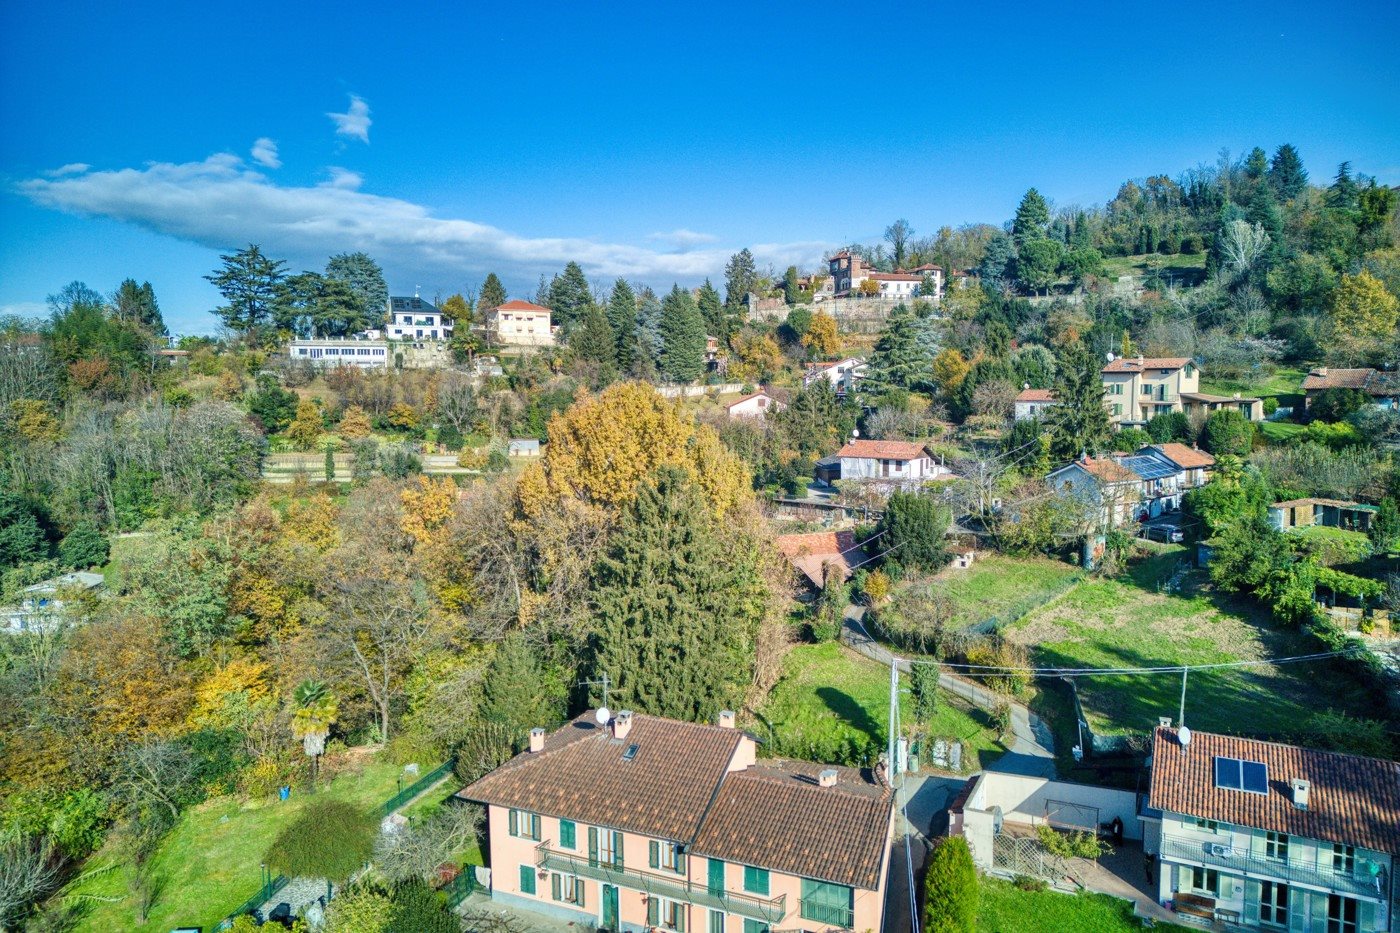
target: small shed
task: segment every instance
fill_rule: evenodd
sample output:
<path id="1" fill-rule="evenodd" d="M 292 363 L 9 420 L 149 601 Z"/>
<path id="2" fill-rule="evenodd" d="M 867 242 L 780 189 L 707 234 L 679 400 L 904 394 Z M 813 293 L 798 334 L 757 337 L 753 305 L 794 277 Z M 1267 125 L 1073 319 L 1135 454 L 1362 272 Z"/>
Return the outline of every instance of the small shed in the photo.
<path id="1" fill-rule="evenodd" d="M 1378 511 L 1377 507 L 1355 502 L 1322 498 L 1304 498 L 1273 503 L 1268 509 L 1269 522 L 1278 530 L 1319 526 L 1362 532 L 1368 531 L 1373 517 Z"/>
<path id="2" fill-rule="evenodd" d="M 508 457 L 539 457 L 541 452 L 541 443 L 538 439 L 530 438 L 515 438 L 508 441 Z"/>

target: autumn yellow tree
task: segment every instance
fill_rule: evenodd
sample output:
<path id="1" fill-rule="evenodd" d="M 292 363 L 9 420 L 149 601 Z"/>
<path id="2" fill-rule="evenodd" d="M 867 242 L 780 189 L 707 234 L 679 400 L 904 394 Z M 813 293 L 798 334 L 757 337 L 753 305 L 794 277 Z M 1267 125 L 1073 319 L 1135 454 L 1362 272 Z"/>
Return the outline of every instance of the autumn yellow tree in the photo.
<path id="1" fill-rule="evenodd" d="M 420 475 L 416 486 L 410 486 L 401 492 L 402 509 L 401 529 L 420 545 L 429 543 L 440 534 L 452 516 L 457 497 L 456 485 L 447 477 L 436 480 Z"/>
<path id="2" fill-rule="evenodd" d="M 295 418 L 287 429 L 286 433 L 298 450 L 308 451 L 313 449 L 322 432 L 322 419 L 320 409 L 311 399 L 302 399 L 297 406 Z"/>
<path id="3" fill-rule="evenodd" d="M 1382 282 L 1368 271 L 1364 270 L 1356 275 L 1343 275 L 1334 291 L 1327 319 L 1329 355 L 1340 362 L 1364 362 L 1380 353 L 1395 339 L 1397 323 L 1400 319 L 1400 299 L 1390 293 Z"/>
<path id="4" fill-rule="evenodd" d="M 834 318 L 823 311 L 818 311 L 813 314 L 808 330 L 801 339 L 802 345 L 807 348 L 810 354 L 819 359 L 828 359 L 837 355 L 840 351 L 840 341 L 838 333 L 837 323 Z"/>
<path id="5" fill-rule="evenodd" d="M 401 430 L 411 430 L 417 427 L 419 420 L 418 412 L 410 405 L 403 403 L 397 403 L 391 407 L 387 415 L 387 420 L 390 425 Z"/>
<path id="6" fill-rule="evenodd" d="M 784 359 L 781 348 L 770 334 L 739 334 L 730 341 L 738 363 L 730 368 L 731 376 L 757 380 L 766 380 L 783 367 Z"/>
<path id="7" fill-rule="evenodd" d="M 10 403 L 17 433 L 26 440 L 35 441 L 46 441 L 57 440 L 61 434 L 61 428 L 48 403 L 42 400 L 28 399 L 21 399 Z"/>
<path id="8" fill-rule="evenodd" d="M 371 422 L 366 412 L 360 405 L 351 405 L 345 410 L 339 425 L 339 433 L 344 437 L 354 439 L 363 438 L 369 436 L 371 432 Z"/>
<path id="9" fill-rule="evenodd" d="M 956 391 L 963 382 L 970 371 L 970 365 L 958 350 L 951 348 L 946 348 L 937 355 L 932 364 L 934 382 L 940 391 L 946 394 Z"/>
<path id="10" fill-rule="evenodd" d="M 230 370 L 225 370 L 219 376 L 213 391 L 214 398 L 223 401 L 236 401 L 242 396 L 243 390 L 242 380 L 238 374 Z"/>

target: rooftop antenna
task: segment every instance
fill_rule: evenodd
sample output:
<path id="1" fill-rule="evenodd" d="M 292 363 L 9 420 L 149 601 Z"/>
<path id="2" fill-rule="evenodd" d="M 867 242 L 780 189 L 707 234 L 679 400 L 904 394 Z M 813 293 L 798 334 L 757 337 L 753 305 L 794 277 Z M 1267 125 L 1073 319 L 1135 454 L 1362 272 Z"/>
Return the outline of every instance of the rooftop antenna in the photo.
<path id="1" fill-rule="evenodd" d="M 420 293 L 421 285 L 415 285 L 415 291 L 414 295 L 415 299 L 420 298 Z"/>
<path id="2" fill-rule="evenodd" d="M 608 710 L 609 702 L 609 694 L 610 690 L 613 685 L 607 672 L 605 670 L 597 680 L 584 680 L 579 682 L 579 685 L 592 687 L 593 686 L 599 687 L 602 699 L 602 706 L 599 711 L 599 714 L 603 714 Z M 602 723 L 606 723 L 606 719 L 602 719 Z"/>

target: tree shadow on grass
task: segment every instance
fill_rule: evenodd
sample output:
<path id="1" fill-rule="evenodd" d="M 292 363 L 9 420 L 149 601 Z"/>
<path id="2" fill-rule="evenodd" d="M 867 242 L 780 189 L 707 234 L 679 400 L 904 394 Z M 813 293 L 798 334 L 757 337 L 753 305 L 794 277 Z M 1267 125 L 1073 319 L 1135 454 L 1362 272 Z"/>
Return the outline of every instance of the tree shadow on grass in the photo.
<path id="1" fill-rule="evenodd" d="M 816 689 L 816 694 L 831 711 L 853 728 L 867 735 L 872 739 L 879 739 L 884 733 L 884 725 L 876 721 L 863 706 L 848 694 L 835 688 L 823 686 Z"/>

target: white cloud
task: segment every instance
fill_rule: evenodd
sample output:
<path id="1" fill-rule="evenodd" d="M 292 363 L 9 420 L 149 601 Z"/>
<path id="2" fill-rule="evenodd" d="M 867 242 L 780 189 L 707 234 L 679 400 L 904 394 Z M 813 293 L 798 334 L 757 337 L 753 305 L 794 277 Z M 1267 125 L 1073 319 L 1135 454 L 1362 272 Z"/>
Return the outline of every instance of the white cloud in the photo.
<path id="1" fill-rule="evenodd" d="M 304 186 L 280 185 L 233 154 L 218 153 L 199 163 L 148 163 L 145 167 L 98 171 L 62 178 L 33 178 L 17 183 L 17 191 L 40 205 L 77 214 L 110 218 L 218 250 L 254 241 L 269 253 L 313 269 L 332 253 L 363 250 L 371 254 L 394 276 L 427 276 L 455 280 L 492 271 L 526 282 L 576 259 L 590 275 L 610 279 L 620 276 L 663 284 L 673 281 L 697 282 L 704 276 L 719 276 L 733 249 L 650 248 L 569 237 L 525 237 L 470 220 L 436 217 L 425 205 L 359 191 L 360 175 L 333 167 L 328 183 Z M 831 243 L 803 242 L 753 246 L 757 260 L 777 267 L 815 263 Z"/>
<path id="2" fill-rule="evenodd" d="M 48 316 L 48 307 L 43 302 L 17 302 L 0 305 L 0 318 L 13 316 L 23 318 L 36 318 Z"/>
<path id="3" fill-rule="evenodd" d="M 649 235 L 647 240 L 669 244 L 682 251 L 710 243 L 716 242 L 718 238 L 713 235 L 681 228 L 668 232 L 657 232 Z"/>
<path id="4" fill-rule="evenodd" d="M 359 173 L 337 166 L 332 166 L 329 170 L 330 176 L 328 180 L 322 183 L 322 186 L 353 190 L 360 188 L 363 182 L 363 176 Z"/>
<path id="5" fill-rule="evenodd" d="M 70 163 L 44 173 L 48 176 L 55 178 L 73 174 L 80 174 L 89 170 L 92 167 L 86 163 Z"/>
<path id="6" fill-rule="evenodd" d="M 282 167 L 282 163 L 279 157 L 278 147 L 275 141 L 266 137 L 261 137 L 254 142 L 251 151 L 251 156 L 254 162 L 269 168 L 276 169 Z"/>
<path id="7" fill-rule="evenodd" d="M 336 134 L 360 139 L 364 143 L 369 143 L 369 129 L 372 123 L 369 106 L 363 99 L 356 95 L 350 95 L 350 105 L 346 113 L 327 112 L 327 116 L 336 124 Z"/>

